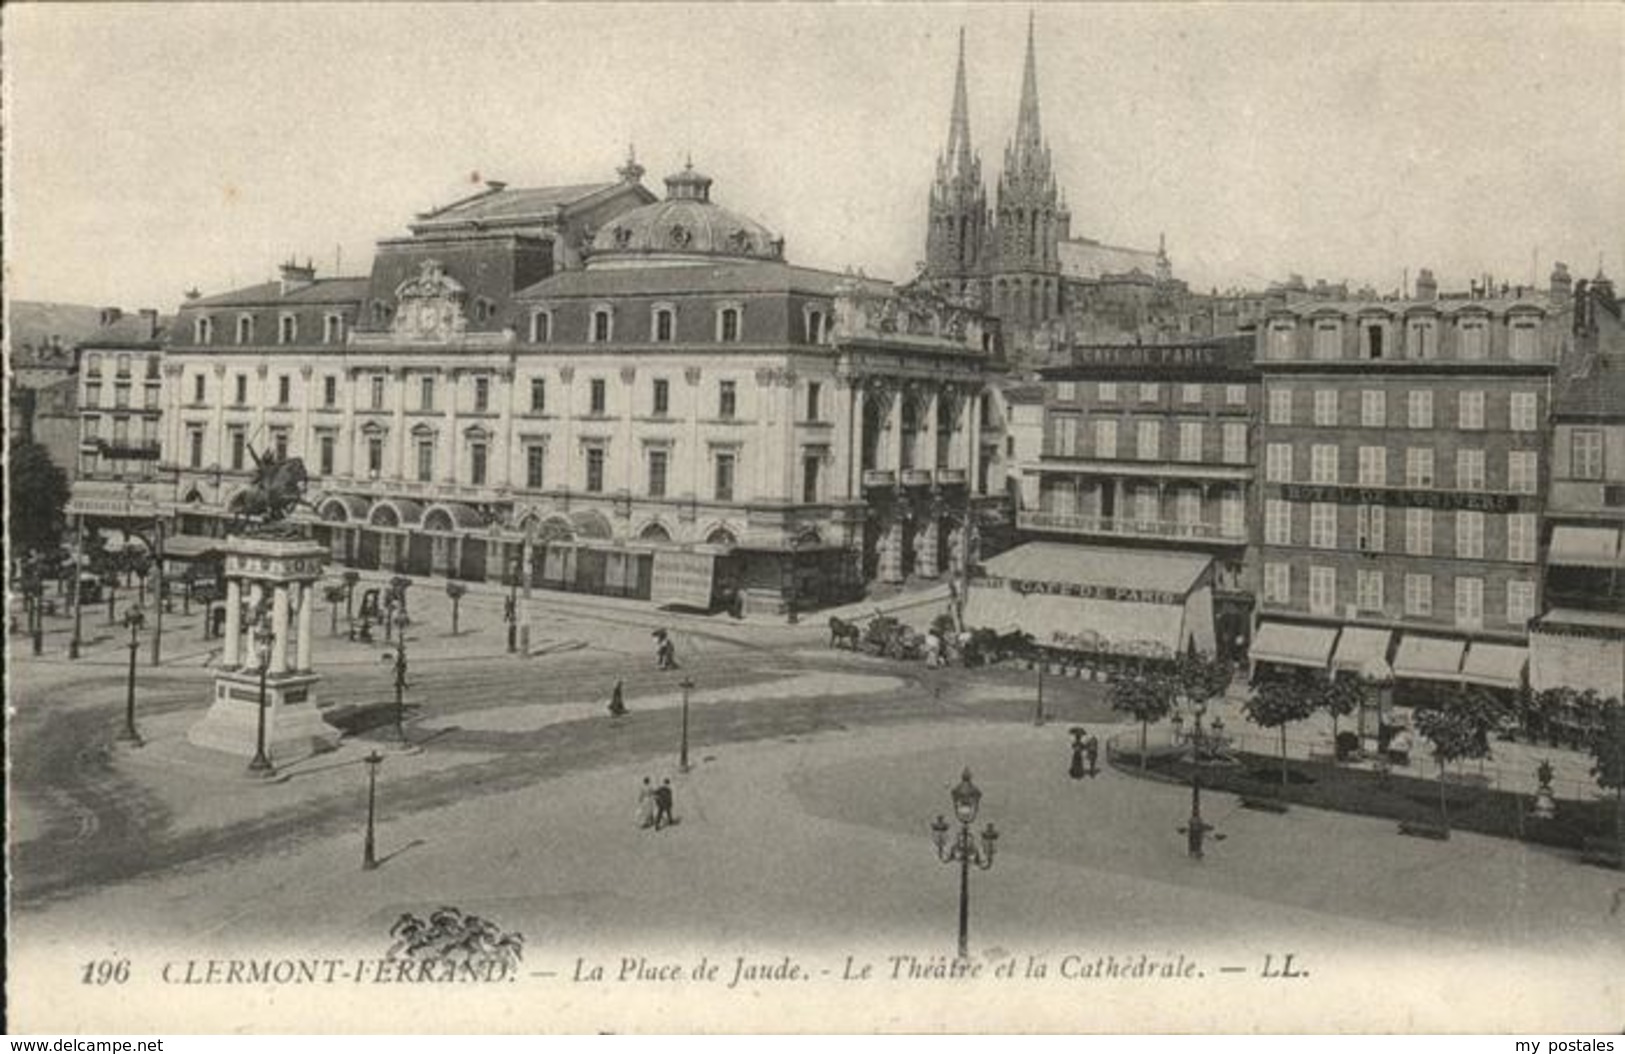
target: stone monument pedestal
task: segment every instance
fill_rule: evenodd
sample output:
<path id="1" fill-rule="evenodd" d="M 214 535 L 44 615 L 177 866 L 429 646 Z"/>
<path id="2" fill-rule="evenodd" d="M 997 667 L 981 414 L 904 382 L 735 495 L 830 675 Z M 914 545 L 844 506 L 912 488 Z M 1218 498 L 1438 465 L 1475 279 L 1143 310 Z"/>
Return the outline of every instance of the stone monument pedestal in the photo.
<path id="1" fill-rule="evenodd" d="M 226 614 L 221 668 L 216 675 L 210 706 L 202 719 L 187 732 L 193 745 L 251 759 L 257 748 L 262 666 L 264 672 L 265 744 L 274 765 L 335 748 L 341 732 L 326 723 L 316 706 L 316 686 L 320 679 L 311 666 L 315 589 L 327 552 L 321 544 L 299 537 L 231 536 L 225 540 Z"/>

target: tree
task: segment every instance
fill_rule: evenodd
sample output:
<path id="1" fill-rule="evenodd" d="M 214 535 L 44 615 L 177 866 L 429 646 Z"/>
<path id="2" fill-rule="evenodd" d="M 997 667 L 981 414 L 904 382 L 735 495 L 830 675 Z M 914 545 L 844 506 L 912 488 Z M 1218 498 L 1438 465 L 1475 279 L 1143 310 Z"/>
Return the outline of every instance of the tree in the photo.
<path id="1" fill-rule="evenodd" d="M 467 591 L 466 585 L 460 582 L 448 581 L 446 585 L 446 592 L 452 603 L 452 621 L 451 636 L 457 636 L 459 632 L 459 620 L 460 602 Z"/>
<path id="2" fill-rule="evenodd" d="M 1625 866 L 1625 707 L 1618 699 L 1609 699 L 1600 705 L 1602 722 L 1590 739 L 1590 751 L 1595 763 L 1590 771 L 1604 789 L 1614 789 L 1616 798 L 1616 836 L 1621 866 Z"/>
<path id="3" fill-rule="evenodd" d="M 1317 690 L 1314 700 L 1316 709 L 1327 711 L 1331 718 L 1334 744 L 1339 733 L 1339 719 L 1355 712 L 1363 703 L 1365 691 L 1364 684 L 1357 678 L 1328 675 L 1323 678 L 1317 678 Z"/>
<path id="4" fill-rule="evenodd" d="M 13 552 L 37 551 L 47 553 L 58 551 L 62 545 L 66 522 L 66 509 L 70 496 L 70 487 L 66 472 L 52 461 L 46 447 L 31 441 L 19 440 L 12 442 L 9 452 L 9 484 L 7 522 Z"/>
<path id="5" fill-rule="evenodd" d="M 1172 709 L 1170 682 L 1162 677 L 1140 665 L 1123 669 L 1112 678 L 1110 690 L 1110 701 L 1113 709 L 1131 715 L 1141 723 L 1139 758 L 1142 771 L 1147 766 L 1147 740 L 1149 723 L 1164 718 Z"/>
<path id="6" fill-rule="evenodd" d="M 348 601 L 349 594 L 347 587 L 343 585 L 331 585 L 324 589 L 323 597 L 330 606 L 330 635 L 336 637 L 339 605 Z"/>
<path id="7" fill-rule="evenodd" d="M 1187 653 L 1177 658 L 1168 674 L 1175 695 L 1193 702 L 1203 702 L 1222 695 L 1228 690 L 1232 679 L 1232 669 L 1229 663 L 1216 657 Z"/>
<path id="8" fill-rule="evenodd" d="M 1265 681 L 1248 699 L 1243 708 L 1249 719 L 1263 728 L 1279 728 L 1280 743 L 1281 783 L 1284 792 L 1289 776 L 1286 730 L 1289 724 L 1307 719 L 1315 710 L 1315 697 L 1313 685 L 1301 676 Z"/>
<path id="9" fill-rule="evenodd" d="M 1442 822 L 1448 829 L 1449 819 L 1445 786 L 1445 774 L 1448 763 L 1465 759 L 1487 757 L 1490 751 L 1484 727 L 1470 706 L 1447 706 L 1443 708 L 1417 711 L 1416 720 L 1418 730 L 1433 744 L 1433 754 L 1438 767 L 1439 798 Z"/>

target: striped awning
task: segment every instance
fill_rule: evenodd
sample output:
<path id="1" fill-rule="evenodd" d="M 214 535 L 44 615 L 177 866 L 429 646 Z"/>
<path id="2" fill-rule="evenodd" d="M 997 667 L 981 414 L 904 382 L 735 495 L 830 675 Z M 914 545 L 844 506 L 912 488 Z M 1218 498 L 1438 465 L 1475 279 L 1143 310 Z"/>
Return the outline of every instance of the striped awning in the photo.
<path id="1" fill-rule="evenodd" d="M 1617 528 L 1565 525 L 1558 525 L 1553 532 L 1548 558 L 1549 565 L 1558 566 L 1607 569 L 1614 567 L 1618 560 L 1620 533 Z"/>
<path id="2" fill-rule="evenodd" d="M 1025 594 L 1000 585 L 985 585 L 973 580 L 968 591 L 963 616 L 964 625 L 1007 633 L 1019 629 L 1031 634 L 1037 644 L 1074 651 L 1165 656 L 1178 654 L 1184 644 L 1186 610 L 1183 604 L 1142 603 L 1053 594 Z"/>
<path id="3" fill-rule="evenodd" d="M 1327 667 L 1337 634 L 1336 628 L 1265 621 L 1260 623 L 1249 652 L 1252 659 L 1320 669 Z"/>
<path id="4" fill-rule="evenodd" d="M 1469 646 L 1461 671 L 1462 680 L 1471 683 L 1503 688 L 1518 689 L 1523 685 L 1525 668 L 1528 662 L 1528 651 L 1525 647 L 1484 642 L 1474 642 Z"/>
<path id="5" fill-rule="evenodd" d="M 1467 642 L 1455 639 L 1407 635 L 1402 639 L 1393 664 L 1393 675 L 1403 678 L 1454 681 L 1461 680 L 1461 663 Z"/>

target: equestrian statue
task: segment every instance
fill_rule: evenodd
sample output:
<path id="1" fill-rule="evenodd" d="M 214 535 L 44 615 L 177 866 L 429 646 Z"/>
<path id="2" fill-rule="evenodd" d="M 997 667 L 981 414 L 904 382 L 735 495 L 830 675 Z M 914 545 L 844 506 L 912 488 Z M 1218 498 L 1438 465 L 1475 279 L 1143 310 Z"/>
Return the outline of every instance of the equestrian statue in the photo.
<path id="1" fill-rule="evenodd" d="M 299 505 L 309 505 L 303 500 L 308 478 L 302 458 L 278 457 L 273 451 L 260 456 L 250 445 L 249 452 L 255 463 L 252 481 L 248 487 L 234 496 L 227 507 L 237 525 L 247 525 L 244 532 L 257 537 L 302 537 L 302 530 L 286 521 L 286 517 Z"/>

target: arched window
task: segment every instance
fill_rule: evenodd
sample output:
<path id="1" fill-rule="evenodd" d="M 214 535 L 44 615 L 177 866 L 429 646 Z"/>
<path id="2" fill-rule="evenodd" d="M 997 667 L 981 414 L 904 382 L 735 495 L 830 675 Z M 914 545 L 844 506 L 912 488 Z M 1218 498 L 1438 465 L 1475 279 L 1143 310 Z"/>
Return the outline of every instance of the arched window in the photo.
<path id="1" fill-rule="evenodd" d="M 675 308 L 668 304 L 658 304 L 652 309 L 651 326 L 651 340 L 655 342 L 672 342 L 675 338 Z"/>
<path id="2" fill-rule="evenodd" d="M 544 310 L 538 310 L 531 315 L 531 331 L 530 338 L 533 343 L 545 343 L 551 341 L 552 321 L 552 315 L 550 311 Z"/>
<path id="3" fill-rule="evenodd" d="M 208 316 L 198 316 L 194 321 L 194 342 L 198 344 L 211 344 L 214 338 L 213 329 L 213 319 Z"/>
<path id="4" fill-rule="evenodd" d="M 236 343 L 241 345 L 252 343 L 254 336 L 254 320 L 252 315 L 243 314 L 237 318 Z"/>
<path id="5" fill-rule="evenodd" d="M 742 319 L 743 307 L 737 304 L 728 304 L 720 307 L 717 314 L 717 326 L 716 339 L 720 342 L 739 342 L 742 338 Z"/>
<path id="6" fill-rule="evenodd" d="M 280 344 L 291 344 L 297 341 L 297 317 L 290 314 L 283 314 L 279 318 L 278 340 Z"/>
<path id="7" fill-rule="evenodd" d="M 591 315 L 591 324 L 588 338 L 591 343 L 605 343 L 613 340 L 613 313 L 611 308 L 606 305 L 602 305 L 594 308 Z"/>

